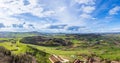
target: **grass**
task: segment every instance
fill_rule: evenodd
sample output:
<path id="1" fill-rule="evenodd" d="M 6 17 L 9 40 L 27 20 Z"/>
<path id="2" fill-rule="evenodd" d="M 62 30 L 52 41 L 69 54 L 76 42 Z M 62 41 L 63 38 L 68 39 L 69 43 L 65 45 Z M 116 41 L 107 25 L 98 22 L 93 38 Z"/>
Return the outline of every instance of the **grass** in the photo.
<path id="1" fill-rule="evenodd" d="M 18 55 L 25 54 L 27 52 L 32 53 L 34 57 L 35 57 L 38 62 L 39 63 L 45 63 L 43 62 L 47 63 L 50 63 L 49 58 L 48 60 L 49 54 L 44 52 L 44 51 L 33 49 L 35 48 L 29 47 L 28 46 L 30 45 L 21 43 L 18 42 L 14 44 L 10 42 L 2 42 L 4 43 L 0 43 L 0 46 L 2 46 L 8 49 L 9 50 L 11 50 L 12 54 Z"/>
<path id="2" fill-rule="evenodd" d="M 63 57 L 72 61 L 77 58 L 78 58 L 77 54 L 84 54 L 84 53 L 89 55 L 89 51 L 84 49 L 74 50 L 66 51 L 68 50 L 58 50 L 56 49 L 60 47 L 48 47 L 42 46 L 30 45 L 31 46 L 35 47 L 40 50 L 46 52 L 50 54 L 54 54 L 59 55 Z"/>
<path id="3" fill-rule="evenodd" d="M 72 50 L 74 49 L 69 50 L 65 49 L 67 50 L 57 49 L 60 48 L 60 47 L 49 47 L 41 46 L 31 45 L 31 46 L 35 47 L 40 50 L 44 51 L 50 54 L 54 54 L 62 56 L 70 60 L 72 60 L 76 58 L 77 58 L 81 57 L 77 55 L 81 55 L 84 54 L 89 56 L 94 53 L 95 54 L 103 59 L 114 60 L 119 60 L 120 58 L 120 53 L 119 55 L 120 49 L 120 48 L 113 46 L 113 48 L 110 47 L 112 46 L 107 45 L 109 46 L 106 46 L 100 45 L 100 48 L 96 48 L 96 49 L 92 47 L 86 48 L 79 48 Z M 65 47 L 61 47 L 62 48 L 63 48 Z M 73 57 L 74 56 L 76 57 Z"/>
<path id="4" fill-rule="evenodd" d="M 18 44 L 14 44 L 10 42 L 3 42 L 5 43 L 0 43 L 0 46 L 2 46 L 6 48 L 7 48 L 7 49 L 12 51 L 12 53 L 17 54 L 24 54 L 28 48 L 25 44 L 21 44 L 21 42 L 18 46 Z"/>
<path id="5" fill-rule="evenodd" d="M 115 60 L 119 60 L 120 58 L 120 53 L 119 55 L 120 49 L 120 48 L 115 46 L 109 45 L 105 46 L 101 45 L 97 45 L 92 47 L 86 48 L 77 47 L 75 48 L 69 48 L 61 46 L 54 47 L 50 47 L 40 46 L 28 44 L 19 43 L 19 41 L 17 41 L 17 43 L 8 42 L 4 42 L 0 43 L 0 46 L 3 46 L 9 50 L 13 51 L 12 52 L 12 53 L 17 54 L 23 54 L 29 49 L 31 48 L 27 47 L 27 45 L 31 46 L 38 49 L 39 50 L 50 54 L 54 54 L 59 55 L 63 57 L 72 61 L 77 58 L 80 58 L 81 60 L 81 56 L 77 56 L 83 54 L 90 56 L 89 55 L 92 53 L 94 53 L 98 56 L 104 59 Z M 74 46 L 81 46 L 85 45 L 83 42 L 79 41 L 80 44 L 78 44 L 78 40 L 73 40 Z M 0 38 L 0 40 L 6 40 L 4 39 L 8 40 L 5 38 Z M 99 48 L 94 48 L 97 46 Z"/>
<path id="6" fill-rule="evenodd" d="M 84 50 L 80 49 L 82 50 L 72 51 L 58 50 L 56 49 L 60 47 L 48 47 L 33 45 L 20 43 L 16 43 L 14 44 L 10 42 L 2 42 L 4 43 L 0 43 L 0 46 L 3 46 L 9 50 L 11 50 L 13 54 L 24 54 L 29 48 L 26 46 L 28 45 L 36 48 L 41 51 L 43 51 L 52 55 L 53 54 L 59 55 L 63 57 L 68 59 L 73 60 L 73 58 L 75 59 L 76 57 L 75 58 L 76 54 L 78 54 L 82 53 L 80 54 L 85 53 L 90 53 L 86 50 Z M 19 45 L 18 46 L 18 44 L 19 44 Z M 82 52 L 81 53 L 81 51 L 82 51 Z M 73 57 L 73 56 L 74 56 L 74 57 Z"/>

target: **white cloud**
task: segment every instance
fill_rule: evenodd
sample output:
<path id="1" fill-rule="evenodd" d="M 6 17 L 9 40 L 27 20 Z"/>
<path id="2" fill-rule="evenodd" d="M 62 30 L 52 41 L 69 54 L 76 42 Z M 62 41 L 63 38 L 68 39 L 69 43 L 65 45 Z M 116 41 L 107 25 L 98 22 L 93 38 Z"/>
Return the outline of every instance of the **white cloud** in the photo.
<path id="1" fill-rule="evenodd" d="M 41 5 L 38 3 L 38 0 L 29 0 L 30 4 L 25 6 L 23 0 L 10 0 L 10 1 L 9 0 L 2 0 L 0 1 L 0 15 L 2 15 L 4 13 L 4 15 L 8 15 L 9 16 L 9 15 L 21 14 L 21 13 L 30 13 L 36 16 L 38 16 L 38 17 L 45 17 L 45 16 L 48 16 L 51 15 L 53 13 L 53 11 L 51 12 L 51 10 L 50 11 L 47 11 L 45 12 L 43 11 L 44 9 L 43 7 L 41 7 L 42 5 Z M 6 3 L 6 2 L 10 2 L 10 3 Z M 12 1 L 11 3 L 10 1 Z M 43 13 L 44 12 L 44 13 Z"/>
<path id="2" fill-rule="evenodd" d="M 28 0 L 32 6 L 36 6 L 39 0 Z"/>
<path id="3" fill-rule="evenodd" d="M 85 14 L 81 14 L 80 17 L 85 18 L 92 18 L 91 15 L 87 14 L 83 13 Z"/>
<path id="4" fill-rule="evenodd" d="M 54 24 L 66 24 L 72 26 L 73 25 L 77 25 L 81 26 L 86 25 L 84 21 L 83 20 L 78 18 L 79 17 L 75 15 L 74 12 L 71 12 L 71 8 L 70 10 L 66 5 L 61 5 L 63 6 L 57 6 L 59 7 L 55 8 L 55 17 L 58 21 L 58 22 Z M 73 22 L 74 20 L 74 24 Z"/>
<path id="5" fill-rule="evenodd" d="M 35 16 L 42 18 L 43 17 L 47 17 L 52 15 L 53 13 L 54 15 L 54 11 L 52 10 L 48 10 L 44 11 L 44 8 L 41 6 L 43 5 L 38 3 L 39 0 L 28 0 L 30 4 L 28 5 L 24 5 L 24 1 L 23 3 L 24 0 L 0 0 L 0 17 L 1 15 L 0 19 L 0 23 L 5 23 L 3 24 L 7 27 L 1 30 L 6 30 L 7 31 L 8 29 L 8 32 L 11 28 L 11 30 L 14 29 L 10 27 L 13 27 L 10 25 L 15 24 L 19 24 L 24 22 L 24 20 L 12 17 L 10 17 L 18 14 L 26 13 L 30 13 Z M 36 26 L 35 27 L 39 29 L 40 28 L 40 24 L 36 23 L 33 22 L 35 21 L 31 22 L 29 22 L 35 24 Z M 25 27 L 23 28 L 28 29 L 29 28 L 27 24 L 23 26 Z M 41 25 L 43 25 L 42 23 Z M 16 30 L 18 30 L 17 28 Z"/>
<path id="6" fill-rule="evenodd" d="M 118 11 L 120 11 L 120 6 L 115 6 L 117 7 L 112 8 L 109 12 L 110 15 L 114 15 L 117 14 Z"/>
<path id="7" fill-rule="evenodd" d="M 98 31 L 103 32 L 120 32 L 120 28 L 115 27 L 117 28 L 111 27 L 113 28 L 102 28 Z"/>
<path id="8" fill-rule="evenodd" d="M 82 19 L 86 19 L 84 20 L 89 19 L 95 19 L 92 15 L 93 11 L 96 9 L 95 6 L 95 0 L 74 0 L 75 2 L 80 4 L 80 8 L 78 9 L 80 14 L 79 17 Z"/>
<path id="9" fill-rule="evenodd" d="M 9 26 L 12 24 L 23 23 L 23 21 L 21 21 L 18 19 L 13 18 L 9 17 L 4 17 L 0 18 L 0 21 L 1 19 L 0 23 L 4 23 L 4 25 Z"/>
<path id="10" fill-rule="evenodd" d="M 64 5 L 63 7 L 59 7 L 59 11 L 62 12 L 66 10 L 66 7 Z"/>
<path id="11" fill-rule="evenodd" d="M 82 5 L 82 8 L 81 6 L 80 11 L 75 11 L 75 10 L 74 6 L 71 6 L 67 3 L 66 3 L 62 0 L 50 0 L 49 3 L 48 0 L 44 0 L 43 1 L 47 1 L 47 2 L 42 2 L 42 4 L 38 3 L 38 1 L 42 1 L 42 0 L 28 0 L 30 4 L 26 5 L 25 6 L 23 0 L 0 0 L 0 23 L 4 23 L 7 27 L 3 29 L 0 29 L 5 31 L 6 30 L 15 31 L 26 30 L 24 31 L 29 30 L 33 30 L 27 26 L 31 23 L 33 24 L 36 29 L 34 30 L 38 30 L 41 31 L 47 29 L 45 28 L 51 25 L 63 24 L 67 24 L 66 28 L 64 29 L 61 30 L 67 31 L 66 29 L 67 27 L 74 26 L 87 26 L 86 21 L 84 20 L 86 19 L 93 18 L 91 14 L 95 9 L 95 5 L 94 7 L 95 1 L 93 0 L 75 0 L 73 1 Z M 38 23 L 37 21 L 24 21 L 24 17 L 22 17 L 23 19 L 12 17 L 11 16 L 22 14 L 23 13 L 29 13 L 40 18 L 41 18 L 41 20 L 38 20 Z M 43 23 L 39 22 L 40 21 L 43 19 L 47 20 L 46 16 L 47 17 L 54 18 L 58 21 L 57 22 L 51 23 L 50 22 L 46 23 L 47 22 Z M 25 28 L 21 29 L 17 28 L 12 28 L 12 24 L 19 24 L 23 23 L 25 22 L 27 23 L 22 26 Z M 58 32 L 61 31 L 56 29 L 57 33 Z M 33 19 L 33 20 L 35 19 L 33 17 Z M 54 1 L 54 3 L 52 2 Z M 86 18 L 84 19 L 82 18 Z M 31 17 L 30 18 L 32 19 Z"/>
<path id="12" fill-rule="evenodd" d="M 87 19 L 85 18 L 90 19 L 94 19 L 94 16 L 93 18 L 91 14 L 95 9 L 95 7 L 93 6 L 86 6 L 82 5 L 84 6 L 81 6 L 80 12 L 81 10 L 80 18 L 84 18 Z"/>
<path id="13" fill-rule="evenodd" d="M 42 14 L 45 16 L 51 16 L 55 14 L 55 11 L 47 11 Z"/>
<path id="14" fill-rule="evenodd" d="M 85 13 L 92 13 L 95 9 L 95 7 L 93 6 L 84 6 L 84 4 L 81 8 L 81 10 Z"/>
<path id="15" fill-rule="evenodd" d="M 95 4 L 95 1 L 93 0 L 75 0 L 77 3 L 82 4 L 91 5 Z"/>

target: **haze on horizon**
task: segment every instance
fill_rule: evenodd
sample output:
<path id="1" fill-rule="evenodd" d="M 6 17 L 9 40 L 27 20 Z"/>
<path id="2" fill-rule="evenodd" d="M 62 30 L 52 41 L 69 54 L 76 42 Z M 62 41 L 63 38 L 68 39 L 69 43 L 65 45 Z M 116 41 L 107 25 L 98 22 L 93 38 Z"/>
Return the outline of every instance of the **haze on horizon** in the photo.
<path id="1" fill-rule="evenodd" d="M 120 0 L 0 0 L 0 31 L 4 31 L 19 32 L 35 31 L 42 32 L 57 32 L 74 33 L 87 33 L 104 32 L 120 32 Z"/>

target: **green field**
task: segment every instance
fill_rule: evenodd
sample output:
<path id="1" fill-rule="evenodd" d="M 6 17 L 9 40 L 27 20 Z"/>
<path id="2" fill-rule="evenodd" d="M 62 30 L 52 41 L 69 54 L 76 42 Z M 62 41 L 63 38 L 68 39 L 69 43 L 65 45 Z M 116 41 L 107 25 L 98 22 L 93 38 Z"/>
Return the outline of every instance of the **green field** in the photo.
<path id="1" fill-rule="evenodd" d="M 50 61 L 48 60 L 49 56 L 53 54 L 61 56 L 64 58 L 65 58 L 71 61 L 72 63 L 74 60 L 75 59 L 79 59 L 84 60 L 85 56 L 90 57 L 94 55 L 94 56 L 99 57 L 102 59 L 100 60 L 105 59 L 109 60 L 113 61 L 111 60 L 116 60 L 116 61 L 120 60 L 120 47 L 119 45 L 115 45 L 111 42 L 101 42 L 100 44 L 96 44 L 96 42 L 91 43 L 87 42 L 81 40 L 73 39 L 70 41 L 74 44 L 71 46 L 42 46 L 30 44 L 21 43 L 18 41 L 22 39 L 20 38 L 0 38 L 0 40 L 7 40 L 9 41 L 3 42 L 2 43 L 1 41 L 0 46 L 3 46 L 9 50 L 13 52 L 11 53 L 18 55 L 20 54 L 24 54 L 29 51 L 29 52 L 34 53 L 37 53 L 35 55 L 34 55 L 39 62 L 41 61 L 39 60 L 43 60 L 43 59 L 39 59 L 44 56 L 43 54 L 45 53 L 46 55 L 44 59 L 45 59 L 46 59 L 46 62 L 49 63 Z M 52 36 L 55 37 L 64 39 L 67 37 L 63 36 Z M 38 53 L 34 52 L 36 51 L 35 50 L 30 48 L 30 47 L 36 48 L 38 50 L 40 50 L 36 52 Z M 9 40 L 10 39 L 13 39 L 13 42 Z M 70 38 L 73 38 L 71 35 Z M 41 53 L 38 52 L 43 52 Z M 15 43 L 14 41 L 15 39 Z M 31 46 L 29 47 L 27 46 Z"/>
<path id="2" fill-rule="evenodd" d="M 15 42 L 17 43 L 8 42 L 4 42 L 0 43 L 0 46 L 2 46 L 11 51 L 13 55 L 21 55 L 26 53 L 27 52 L 32 53 L 30 54 L 34 54 L 33 55 L 36 59 L 38 63 L 42 63 L 47 62 L 45 63 L 50 63 L 49 59 L 48 59 L 50 54 L 44 52 L 33 48 L 34 47 L 31 47 L 27 44 L 19 43 L 19 41 Z M 6 39 L 7 39 L 7 38 L 6 37 Z M 42 60 L 42 61 L 41 62 L 41 60 Z"/>
<path id="3" fill-rule="evenodd" d="M 111 50 L 109 46 L 103 47 L 99 49 L 95 49 L 94 47 L 90 48 L 69 48 L 61 46 L 55 47 L 50 47 L 40 46 L 28 44 L 18 43 L 12 44 L 14 43 L 8 42 L 2 42 L 4 43 L 0 43 L 0 46 L 3 46 L 9 50 L 10 50 L 14 53 L 12 54 L 23 54 L 29 49 L 31 48 L 27 47 L 28 45 L 36 48 L 40 50 L 41 51 L 43 51 L 52 55 L 53 54 L 59 55 L 72 61 L 77 58 L 83 59 L 82 58 L 82 56 L 77 56 L 80 55 L 84 54 L 89 56 L 93 53 L 97 54 L 96 55 L 101 57 L 102 58 L 113 60 L 117 60 L 120 59 L 120 53 L 119 55 L 120 49 L 120 48 L 115 48 L 115 47 L 112 49 Z"/>

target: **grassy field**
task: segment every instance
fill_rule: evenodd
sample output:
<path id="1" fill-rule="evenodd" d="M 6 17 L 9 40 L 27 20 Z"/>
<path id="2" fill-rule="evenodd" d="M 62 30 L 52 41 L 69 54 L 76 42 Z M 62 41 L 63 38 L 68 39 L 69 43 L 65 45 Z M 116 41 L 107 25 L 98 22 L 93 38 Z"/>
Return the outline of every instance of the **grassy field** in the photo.
<path id="1" fill-rule="evenodd" d="M 82 55 L 92 56 L 90 55 L 93 54 L 94 54 L 99 57 L 103 59 L 114 60 L 119 60 L 120 58 L 120 53 L 119 55 L 120 49 L 120 48 L 116 47 L 113 46 L 111 49 L 111 46 L 99 46 L 100 48 L 93 47 L 87 48 L 77 48 L 69 49 L 71 48 L 63 49 L 67 47 L 48 47 L 42 46 L 30 45 L 34 47 L 35 47 L 40 50 L 46 52 L 50 54 L 54 54 L 59 55 L 72 61 L 75 59 L 79 59 L 78 58 L 82 60 L 83 59 Z"/>
<path id="2" fill-rule="evenodd" d="M 45 63 L 50 63 L 49 59 L 47 58 L 49 58 L 49 54 L 44 52 L 44 51 L 33 49 L 35 48 L 27 47 L 30 45 L 19 43 L 14 44 L 10 42 L 3 42 L 5 43 L 0 43 L 0 46 L 2 46 L 8 49 L 9 50 L 11 50 L 12 54 L 18 55 L 25 54 L 27 52 L 34 54 L 33 55 L 36 59 L 38 63 L 42 63 L 47 62 Z"/>
<path id="3" fill-rule="evenodd" d="M 30 49 L 28 46 L 28 45 L 38 49 L 39 50 L 47 53 L 51 55 L 54 54 L 59 55 L 65 58 L 70 60 L 71 61 L 72 61 L 77 58 L 77 59 L 80 58 L 78 59 L 82 59 L 84 58 L 80 55 L 84 55 L 91 56 L 89 55 L 94 54 L 102 58 L 103 59 L 115 60 L 119 60 L 120 58 L 120 53 L 119 55 L 120 49 L 120 48 L 116 46 L 112 45 L 97 45 L 89 47 L 83 47 L 88 45 L 83 42 L 84 41 L 73 40 L 72 41 L 74 45 L 71 47 L 62 46 L 50 47 L 50 46 L 48 47 L 44 46 L 40 46 L 28 44 L 19 43 L 19 41 L 15 42 L 17 43 L 7 42 L 2 42 L 1 41 L 0 46 L 3 46 L 9 50 L 11 50 L 13 54 L 22 54 L 26 53 L 27 50 L 31 50 Z M 0 40 L 7 40 L 10 38 L 0 38 Z M 18 41 L 20 39 L 19 37 Z M 48 60 L 48 57 L 47 58 Z"/>
<path id="4" fill-rule="evenodd" d="M 27 49 L 30 49 L 24 44 L 19 43 L 19 46 L 18 44 L 14 44 L 10 42 L 2 42 L 4 43 L 0 43 L 0 46 L 3 46 L 9 50 L 10 50 L 15 54 L 21 54 L 25 53 Z"/>
<path id="5" fill-rule="evenodd" d="M 41 51 L 43 51 L 52 55 L 53 54 L 59 55 L 63 57 L 73 61 L 73 59 L 78 58 L 76 54 L 80 54 L 81 52 L 81 54 L 85 53 L 89 54 L 90 53 L 86 50 L 84 50 L 80 49 L 82 50 L 72 51 L 66 51 L 62 50 L 58 50 L 56 49 L 61 47 L 46 47 L 42 46 L 30 45 L 30 44 L 28 45 L 36 48 L 40 50 Z M 0 43 L 0 46 L 3 46 L 9 50 L 11 50 L 13 54 L 24 54 L 29 48 L 26 46 L 29 44 L 25 44 L 19 43 L 19 45 L 17 44 L 13 44 L 10 42 L 3 42 L 5 43 Z M 11 47 L 11 45 L 12 45 L 12 46 Z"/>
<path id="6" fill-rule="evenodd" d="M 9 42 L 9 39 L 13 39 L 13 38 L 1 38 L 0 40 L 8 40 L 7 42 L 2 42 L 1 41 L 0 46 L 2 46 L 11 51 L 13 55 L 19 55 L 26 54 L 28 52 L 31 54 L 33 54 L 31 55 L 35 57 L 37 62 L 40 63 L 50 63 L 49 59 L 48 59 L 50 54 L 47 53 L 43 51 L 37 49 L 33 47 L 29 47 L 31 46 L 28 44 L 24 44 L 19 42 L 20 38 L 14 39 L 15 40 L 17 41 L 15 42 L 10 42 L 12 41 Z"/>

